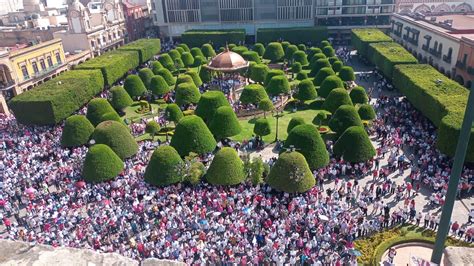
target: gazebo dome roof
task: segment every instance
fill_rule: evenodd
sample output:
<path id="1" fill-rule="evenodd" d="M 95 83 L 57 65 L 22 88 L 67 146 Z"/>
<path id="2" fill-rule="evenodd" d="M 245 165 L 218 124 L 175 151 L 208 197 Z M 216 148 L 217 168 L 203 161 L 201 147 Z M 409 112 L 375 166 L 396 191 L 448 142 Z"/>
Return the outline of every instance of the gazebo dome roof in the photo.
<path id="1" fill-rule="evenodd" d="M 242 56 L 237 53 L 230 51 L 226 48 L 226 50 L 225 51 L 220 53 L 213 58 L 212 58 L 210 62 L 207 66 L 208 69 L 225 72 L 229 72 L 238 70 L 244 68 L 248 67 L 249 63 L 249 62 L 245 60 Z"/>

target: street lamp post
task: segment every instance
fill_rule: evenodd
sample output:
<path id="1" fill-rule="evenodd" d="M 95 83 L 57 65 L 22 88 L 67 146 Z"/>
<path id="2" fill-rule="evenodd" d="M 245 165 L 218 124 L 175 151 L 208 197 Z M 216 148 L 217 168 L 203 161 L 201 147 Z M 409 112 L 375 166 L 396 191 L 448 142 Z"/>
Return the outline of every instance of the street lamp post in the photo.
<path id="1" fill-rule="evenodd" d="M 434 247 L 431 258 L 431 262 L 438 264 L 440 264 L 446 239 L 450 228 L 450 222 L 456 196 L 458 184 L 460 179 L 467 150 L 473 122 L 474 118 L 474 86 L 471 86 L 466 107 L 464 118 L 459 136 L 455 155 L 447 192 L 444 205 L 442 211 L 441 217 Z"/>
<path id="2" fill-rule="evenodd" d="M 281 110 L 280 113 L 277 108 L 276 110 L 276 114 L 274 116 L 276 119 L 276 129 L 275 142 L 279 141 L 278 140 L 279 123 L 279 118 L 283 117 L 284 115 Z"/>

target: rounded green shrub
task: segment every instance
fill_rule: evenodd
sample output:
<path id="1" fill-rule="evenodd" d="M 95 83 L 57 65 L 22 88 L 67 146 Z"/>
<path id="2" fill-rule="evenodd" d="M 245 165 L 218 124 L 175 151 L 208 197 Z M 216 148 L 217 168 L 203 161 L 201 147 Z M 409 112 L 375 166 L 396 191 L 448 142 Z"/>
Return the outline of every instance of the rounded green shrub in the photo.
<path id="1" fill-rule="evenodd" d="M 180 44 L 176 46 L 183 48 L 181 49 L 184 49 L 184 51 L 189 52 L 190 52 L 190 49 L 187 44 L 183 43 Z"/>
<path id="2" fill-rule="evenodd" d="M 375 150 L 366 132 L 363 127 L 359 126 L 354 126 L 347 128 L 341 136 L 334 145 L 333 151 L 336 156 L 342 156 L 344 160 L 352 163 L 365 162 L 371 159 L 376 155 Z"/>
<path id="3" fill-rule="evenodd" d="M 312 123 L 316 125 L 321 126 L 327 119 L 327 114 L 325 112 L 321 111 L 319 112 L 318 112 L 316 116 L 313 118 Z"/>
<path id="4" fill-rule="evenodd" d="M 250 70 L 250 79 L 254 81 L 254 82 L 263 83 L 266 79 L 267 75 L 269 71 L 267 65 L 263 64 L 255 64 Z"/>
<path id="5" fill-rule="evenodd" d="M 192 70 L 189 70 L 185 72 L 185 74 L 190 76 L 191 77 L 193 82 L 196 86 L 196 87 L 200 87 L 203 83 L 198 73 Z"/>
<path id="6" fill-rule="evenodd" d="M 146 91 L 145 85 L 142 81 L 139 76 L 135 75 L 132 74 L 127 76 L 124 82 L 124 87 L 125 89 L 131 97 L 138 97 L 143 95 Z"/>
<path id="7" fill-rule="evenodd" d="M 219 140 L 237 135 L 242 131 L 239 121 L 234 111 L 233 111 L 232 107 L 228 106 L 220 106 L 216 111 L 210 123 L 209 129 L 213 134 L 217 140 Z"/>
<path id="8" fill-rule="evenodd" d="M 339 71 L 338 76 L 344 81 L 354 81 L 355 79 L 355 75 L 352 67 L 348 66 L 343 66 Z"/>
<path id="9" fill-rule="evenodd" d="M 170 71 L 174 71 L 176 70 L 173 59 L 171 57 L 168 53 L 164 53 L 159 56 L 158 60 L 164 68 L 165 68 Z"/>
<path id="10" fill-rule="evenodd" d="M 171 58 L 174 62 L 178 59 L 181 58 L 181 55 L 177 50 L 173 49 L 169 51 L 168 52 L 168 53 Z"/>
<path id="11" fill-rule="evenodd" d="M 331 75 L 327 77 L 326 77 L 321 84 L 321 85 L 318 91 L 319 96 L 324 97 L 322 98 L 327 98 L 329 94 L 333 89 L 338 88 L 344 88 L 344 84 L 342 80 L 337 76 L 335 75 Z"/>
<path id="12" fill-rule="evenodd" d="M 269 98 L 265 98 L 259 102 L 259 107 L 258 105 L 259 110 L 261 110 L 265 112 L 270 111 L 272 111 L 274 108 L 273 103 Z"/>
<path id="13" fill-rule="evenodd" d="M 298 51 L 298 49 L 296 45 L 290 45 L 284 50 L 285 52 L 285 57 L 287 60 L 291 60 L 293 58 L 293 54 Z"/>
<path id="14" fill-rule="evenodd" d="M 173 61 L 175 61 L 175 65 L 177 69 L 178 70 L 185 67 L 184 63 L 181 58 L 178 58 Z"/>
<path id="15" fill-rule="evenodd" d="M 86 116 L 89 121 L 95 126 L 102 122 L 102 116 L 107 113 L 111 112 L 115 112 L 115 111 L 108 101 L 104 98 L 93 98 L 89 103 L 87 108 L 87 112 Z"/>
<path id="16" fill-rule="evenodd" d="M 319 46 L 323 48 L 323 47 L 330 46 L 331 46 L 330 42 L 328 40 L 324 40 L 322 41 L 321 41 Z"/>
<path id="17" fill-rule="evenodd" d="M 300 73 L 302 69 L 302 66 L 300 62 L 294 62 L 291 67 L 291 71 L 294 73 Z"/>
<path id="18" fill-rule="evenodd" d="M 334 57 L 329 57 L 328 60 L 332 66 L 336 61 L 339 61 L 339 58 L 336 56 L 332 56 Z"/>
<path id="19" fill-rule="evenodd" d="M 192 67 L 194 64 L 194 58 L 192 54 L 188 52 L 184 52 L 181 56 L 181 60 L 182 60 L 185 67 Z M 199 48 L 198 50 L 200 51 Z M 192 49 L 194 49 L 193 47 Z"/>
<path id="20" fill-rule="evenodd" d="M 91 123 L 85 116 L 81 115 L 72 115 L 66 119 L 62 134 L 61 141 L 61 147 L 75 147 L 87 144 L 94 130 L 94 126 Z"/>
<path id="21" fill-rule="evenodd" d="M 164 68 L 157 71 L 157 75 L 159 75 L 163 77 L 169 86 L 175 85 L 175 80 L 173 76 L 169 70 L 165 68 Z"/>
<path id="22" fill-rule="evenodd" d="M 298 44 L 297 46 L 299 50 L 304 51 L 308 50 L 307 49 L 306 45 L 304 44 Z"/>
<path id="23" fill-rule="evenodd" d="M 323 105 L 323 109 L 333 113 L 342 105 L 348 105 L 352 106 L 353 105 L 351 100 L 346 90 L 341 88 L 336 88 L 331 91 L 325 101 Z"/>
<path id="24" fill-rule="evenodd" d="M 190 75 L 186 74 L 182 74 L 177 77 L 176 84 L 178 85 L 184 83 L 190 83 L 194 84 L 194 81 Z"/>
<path id="25" fill-rule="evenodd" d="M 109 112 L 104 114 L 101 119 L 101 121 L 108 121 L 108 120 L 120 122 L 121 124 L 122 120 L 118 114 L 114 111 L 113 112 Z"/>
<path id="26" fill-rule="evenodd" d="M 299 125 L 301 125 L 305 124 L 304 118 L 300 117 L 293 117 L 289 122 L 287 128 L 287 133 L 291 133 L 289 132 L 295 127 Z"/>
<path id="27" fill-rule="evenodd" d="M 274 63 L 281 61 L 284 57 L 285 55 L 284 50 L 281 44 L 281 43 L 276 42 L 272 42 L 268 44 L 265 50 L 265 52 L 263 56 L 264 59 L 267 59 Z"/>
<path id="28" fill-rule="evenodd" d="M 152 120 L 147 123 L 145 128 L 145 132 L 148 133 L 152 135 L 156 135 L 161 129 L 161 127 L 156 121 Z"/>
<path id="29" fill-rule="evenodd" d="M 153 185 L 158 186 L 165 186 L 181 182 L 182 178 L 179 172 L 179 167 L 184 163 L 177 151 L 172 147 L 168 145 L 162 145 L 155 149 L 152 155 L 145 171 L 144 177 L 145 181 Z"/>
<path id="30" fill-rule="evenodd" d="M 285 142 L 285 147 L 289 148 L 293 147 L 304 156 L 311 170 L 314 170 L 326 166 L 329 162 L 329 154 L 327 150 L 326 151 L 326 146 L 318 130 L 314 125 L 310 124 L 302 124 L 296 126 L 290 131 L 286 141 Z"/>
<path id="31" fill-rule="evenodd" d="M 343 64 L 341 61 L 337 61 L 332 64 L 332 68 L 336 73 L 339 72 L 344 65 Z"/>
<path id="32" fill-rule="evenodd" d="M 331 129 L 336 132 L 340 135 L 348 128 L 352 126 L 363 126 L 361 119 L 356 110 L 353 106 L 349 105 L 341 105 L 335 112 L 330 119 L 328 124 Z"/>
<path id="33" fill-rule="evenodd" d="M 261 62 L 260 57 L 257 52 L 253 51 L 247 51 L 242 54 L 242 55 L 245 60 L 250 61 L 256 62 L 258 64 L 262 63 Z"/>
<path id="34" fill-rule="evenodd" d="M 147 68 L 143 68 L 139 70 L 138 75 L 147 89 L 149 89 L 151 78 L 155 75 L 151 69 Z"/>
<path id="35" fill-rule="evenodd" d="M 202 81 L 207 83 L 212 81 L 213 76 L 211 72 L 207 68 L 203 67 L 200 68 L 199 76 Z"/>
<path id="36" fill-rule="evenodd" d="M 265 118 L 258 118 L 255 122 L 253 131 L 254 133 L 255 134 L 259 136 L 265 136 L 270 134 L 271 132 L 270 124 L 268 120 Z"/>
<path id="37" fill-rule="evenodd" d="M 244 46 L 237 46 L 233 48 L 230 50 L 242 56 L 243 54 L 244 53 L 248 51 L 248 48 Z"/>
<path id="38" fill-rule="evenodd" d="M 290 42 L 286 41 L 282 41 L 281 44 L 284 51 L 286 51 L 286 49 L 292 44 Z"/>
<path id="39" fill-rule="evenodd" d="M 221 53 L 226 51 L 226 48 L 225 47 L 221 47 L 218 49 L 218 53 Z"/>
<path id="40" fill-rule="evenodd" d="M 308 65 L 309 62 L 308 62 L 306 53 L 303 51 L 297 51 L 292 55 L 292 59 L 296 62 L 298 62 L 302 65 Z"/>
<path id="41" fill-rule="evenodd" d="M 253 46 L 253 51 L 257 52 L 259 56 L 263 56 L 265 52 L 265 48 L 263 44 L 261 43 L 255 43 L 254 48 Z"/>
<path id="42" fill-rule="evenodd" d="M 261 100 L 268 98 L 268 96 L 263 86 L 259 84 L 250 84 L 246 86 L 245 86 L 240 96 L 240 102 L 243 104 L 253 104 L 257 105 Z"/>
<path id="43" fill-rule="evenodd" d="M 290 89 L 288 79 L 283 75 L 280 75 L 272 77 L 270 81 L 266 87 L 266 90 L 269 95 L 276 95 L 284 93 L 288 93 Z"/>
<path id="44" fill-rule="evenodd" d="M 289 193 L 302 193 L 311 189 L 315 184 L 315 180 L 303 155 L 298 152 L 284 152 L 279 157 L 271 169 L 266 181 L 272 188 Z"/>
<path id="45" fill-rule="evenodd" d="M 324 54 L 320 53 L 315 53 L 317 54 L 312 55 L 309 62 L 310 64 L 310 68 L 313 68 L 317 61 L 321 59 L 327 59 Z M 317 73 L 317 72 L 318 71 L 314 72 Z"/>
<path id="46" fill-rule="evenodd" d="M 310 76 L 314 77 L 318 74 L 321 69 L 326 68 L 330 68 L 331 66 L 328 60 L 326 59 L 319 59 L 315 61 L 315 62 L 311 67 Z"/>
<path id="47" fill-rule="evenodd" d="M 199 102 L 201 95 L 198 89 L 192 81 L 190 82 L 180 83 L 177 87 L 176 89 L 175 98 L 177 104 L 181 106 L 182 105 L 190 104 L 192 103 L 194 104 Z"/>
<path id="48" fill-rule="evenodd" d="M 185 52 L 187 52 L 181 47 L 176 47 L 175 50 L 177 50 L 181 55 Z"/>
<path id="49" fill-rule="evenodd" d="M 327 56 L 325 57 L 331 57 L 335 56 L 335 51 L 331 46 L 327 46 L 322 48 L 322 52 Z"/>
<path id="50" fill-rule="evenodd" d="M 82 175 L 85 181 L 92 183 L 97 183 L 107 181 L 112 179 L 116 177 L 124 168 L 124 164 L 121 159 L 117 156 L 111 148 L 106 145 L 102 144 L 97 144 L 90 147 L 86 155 L 83 167 Z"/>
<path id="51" fill-rule="evenodd" d="M 220 91 L 208 91 L 202 94 L 195 111 L 195 114 L 203 119 L 207 123 L 209 124 L 214 116 L 218 108 L 224 106 L 230 106 L 230 105 L 224 94 Z"/>
<path id="52" fill-rule="evenodd" d="M 115 86 L 110 89 L 111 95 L 112 93 L 111 105 L 117 110 L 121 110 L 129 106 L 133 103 L 133 100 L 122 86 Z"/>
<path id="53" fill-rule="evenodd" d="M 162 69 L 163 68 L 164 68 L 162 64 L 158 61 L 153 61 L 151 64 L 151 68 L 153 73 L 156 75 L 158 75 L 158 70 Z"/>
<path id="54" fill-rule="evenodd" d="M 204 122 L 199 116 L 193 115 L 182 117 L 176 127 L 175 132 L 171 140 L 171 146 L 173 146 L 181 156 L 187 156 L 191 152 L 201 155 L 210 152 L 214 150 L 216 146 L 216 142 L 212 134 L 209 130 Z"/>
<path id="55" fill-rule="evenodd" d="M 193 57 L 200 56 L 204 57 L 204 55 L 199 47 L 195 47 L 191 48 L 190 52 Z"/>
<path id="56" fill-rule="evenodd" d="M 201 56 L 197 56 L 195 57 L 194 58 L 194 62 L 193 66 L 195 67 L 199 67 L 208 63 L 206 59 L 204 59 L 206 58 Z"/>
<path id="57" fill-rule="evenodd" d="M 170 91 L 170 87 L 169 86 L 163 77 L 159 75 L 154 75 L 156 76 L 153 76 L 150 82 L 150 89 L 153 94 L 156 95 L 160 96 L 165 94 L 169 92 Z"/>
<path id="58" fill-rule="evenodd" d="M 166 107 L 165 112 L 165 116 L 168 121 L 172 121 L 176 123 L 178 123 L 183 116 L 184 116 L 183 113 L 177 104 L 168 104 Z"/>
<path id="59" fill-rule="evenodd" d="M 206 58 L 210 58 L 215 56 L 216 54 L 214 49 L 211 44 L 207 43 L 205 44 L 203 44 L 201 48 L 202 53 Z"/>
<path id="60" fill-rule="evenodd" d="M 93 138 L 97 144 L 104 144 L 108 146 L 122 159 L 128 158 L 134 155 L 138 152 L 138 147 L 137 143 L 133 137 L 130 133 L 129 129 L 123 124 L 115 121 L 104 121 L 99 124 L 95 129 L 92 136 L 92 140 Z"/>
<path id="61" fill-rule="evenodd" d="M 314 85 L 317 86 L 321 85 L 321 84 L 326 77 L 333 75 L 335 75 L 335 73 L 332 69 L 331 67 L 325 67 L 321 69 L 320 69 L 316 76 L 315 77 L 313 81 Z"/>
<path id="62" fill-rule="evenodd" d="M 366 92 L 364 88 L 360 86 L 357 86 L 353 88 L 350 93 L 350 97 L 354 105 L 355 104 L 364 104 L 368 103 L 368 97 Z"/>
<path id="63" fill-rule="evenodd" d="M 301 72 L 297 73 L 296 79 L 301 81 L 302 80 L 308 79 L 308 76 L 306 72 Z"/>
<path id="64" fill-rule="evenodd" d="M 233 50 L 236 46 L 237 48 L 237 45 L 233 43 L 227 45 L 228 49 L 232 51 L 232 48 Z"/>
<path id="65" fill-rule="evenodd" d="M 308 55 L 310 58 L 314 55 L 317 54 L 322 54 L 322 50 L 320 48 L 316 47 L 310 47 L 308 50 Z"/>
<path id="66" fill-rule="evenodd" d="M 268 71 L 266 76 L 264 85 L 267 86 L 272 78 L 276 76 L 285 76 L 285 74 L 283 70 L 277 69 L 272 69 Z"/>
<path id="67" fill-rule="evenodd" d="M 316 98 L 318 95 L 314 86 L 313 82 L 309 79 L 306 79 L 301 81 L 298 85 L 298 91 L 295 97 L 299 100 L 303 102 L 308 100 L 312 100 Z"/>
<path id="68" fill-rule="evenodd" d="M 364 120 L 373 120 L 376 118 L 376 114 L 373 108 L 370 104 L 360 104 L 358 108 L 358 113 L 361 119 Z"/>
<path id="69" fill-rule="evenodd" d="M 239 157 L 235 149 L 229 147 L 225 147 L 217 152 L 207 172 L 206 177 L 207 181 L 211 184 L 216 185 L 236 185 L 242 183 L 245 179 L 244 166 L 242 161 Z"/>

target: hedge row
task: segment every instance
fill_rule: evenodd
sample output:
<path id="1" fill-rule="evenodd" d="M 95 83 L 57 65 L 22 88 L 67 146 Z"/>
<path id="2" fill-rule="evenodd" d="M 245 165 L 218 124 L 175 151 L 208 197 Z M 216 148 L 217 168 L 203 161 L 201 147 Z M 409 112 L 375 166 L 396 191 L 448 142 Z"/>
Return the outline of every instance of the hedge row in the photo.
<path id="1" fill-rule="evenodd" d="M 387 77 L 391 79 L 395 65 L 406 64 L 415 64 L 419 62 L 412 54 L 405 50 L 402 46 L 397 43 L 393 42 L 382 42 L 378 43 L 370 43 L 368 50 L 370 56 L 369 60 L 379 68 L 383 73 Z"/>
<path id="2" fill-rule="evenodd" d="M 397 65 L 393 74 L 397 77 L 394 81 L 394 86 L 402 92 L 415 107 L 419 110 L 438 127 L 437 146 L 440 151 L 450 156 L 454 156 L 467 102 L 468 94 L 468 90 L 454 81 L 448 78 L 429 65 L 417 64 L 410 65 Z M 474 131 L 472 129 L 466 159 L 467 162 L 474 162 L 474 139 L 473 135 Z"/>
<path id="3" fill-rule="evenodd" d="M 256 39 L 261 43 L 268 43 L 282 39 L 291 43 L 297 44 L 310 42 L 313 44 L 318 44 L 322 41 L 328 39 L 328 32 L 326 27 L 294 27 L 290 28 L 261 28 L 257 30 Z"/>
<path id="4" fill-rule="evenodd" d="M 74 71 L 69 71 L 57 77 L 46 82 L 34 89 L 23 93 L 13 98 L 10 102 L 10 107 L 19 123 L 30 125 L 48 125 L 55 124 L 66 118 L 80 108 L 102 90 L 104 83 L 100 70 L 76 70 Z"/>
<path id="5" fill-rule="evenodd" d="M 357 50 L 359 54 L 365 57 L 368 57 L 368 48 L 370 43 L 386 42 L 390 42 L 393 40 L 379 29 L 367 28 L 365 29 L 353 29 L 351 34 L 351 38 L 352 44 Z"/>
<path id="6" fill-rule="evenodd" d="M 110 86 L 122 78 L 130 69 L 134 69 L 138 67 L 140 63 L 139 60 L 139 52 L 137 51 L 116 50 L 116 51 L 107 52 L 100 56 L 92 59 L 77 66 L 76 69 L 101 69 L 103 77 L 106 85 Z"/>
<path id="7" fill-rule="evenodd" d="M 214 47 L 224 46 L 228 43 L 245 43 L 245 35 L 246 33 L 244 29 L 233 29 L 229 30 L 191 30 L 187 31 L 181 35 L 181 41 L 191 47 L 201 47 L 203 44 L 211 42 Z"/>
<path id="8" fill-rule="evenodd" d="M 153 58 L 153 56 L 159 53 L 161 49 L 161 44 L 160 39 L 140 39 L 120 47 L 118 50 L 135 51 L 139 52 L 139 56 L 140 64 L 142 64 L 148 61 Z"/>

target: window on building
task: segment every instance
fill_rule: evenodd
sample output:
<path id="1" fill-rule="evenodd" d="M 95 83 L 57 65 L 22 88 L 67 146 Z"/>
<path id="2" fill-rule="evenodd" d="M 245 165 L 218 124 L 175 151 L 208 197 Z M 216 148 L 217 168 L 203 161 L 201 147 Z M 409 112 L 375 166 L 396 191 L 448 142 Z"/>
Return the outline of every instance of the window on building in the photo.
<path id="1" fill-rule="evenodd" d="M 441 56 L 442 53 L 442 49 L 443 47 L 442 43 L 439 43 L 437 53 L 438 56 Z"/>
<path id="2" fill-rule="evenodd" d="M 36 62 L 33 62 L 32 65 L 33 70 L 35 74 L 39 73 L 39 70 Z"/>
<path id="3" fill-rule="evenodd" d="M 453 50 L 452 48 L 449 48 L 447 54 L 443 56 L 443 60 L 448 63 L 451 63 L 452 58 L 452 54 Z"/>
<path id="4" fill-rule="evenodd" d="M 61 64 L 62 62 L 61 58 L 60 53 L 56 53 L 56 59 L 58 64 Z"/>
<path id="5" fill-rule="evenodd" d="M 40 65 L 42 69 L 42 70 L 46 70 L 47 69 L 44 59 L 40 59 Z"/>
<path id="6" fill-rule="evenodd" d="M 462 63 L 463 61 L 463 65 L 467 65 L 468 54 L 464 54 L 463 59 Z"/>
<path id="7" fill-rule="evenodd" d="M 91 42 L 91 47 L 94 48 L 95 48 L 95 44 L 94 40 L 89 41 Z"/>
<path id="8" fill-rule="evenodd" d="M 47 58 L 48 66 L 51 67 L 53 66 L 53 62 L 51 56 L 48 56 Z"/>
<path id="9" fill-rule="evenodd" d="M 23 66 L 21 66 L 21 70 L 23 75 L 24 80 L 28 80 L 30 78 L 29 75 L 28 71 L 25 65 Z"/>

